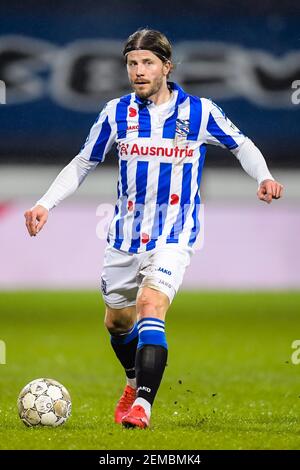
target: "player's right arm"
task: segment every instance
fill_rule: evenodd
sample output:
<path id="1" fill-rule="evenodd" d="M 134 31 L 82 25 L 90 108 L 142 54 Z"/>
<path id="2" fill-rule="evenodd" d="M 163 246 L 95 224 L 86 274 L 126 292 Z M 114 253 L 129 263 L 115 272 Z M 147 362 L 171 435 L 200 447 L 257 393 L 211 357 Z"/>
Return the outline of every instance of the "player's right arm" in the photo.
<path id="1" fill-rule="evenodd" d="M 25 222 L 28 232 L 31 236 L 36 236 L 37 234 L 42 228 L 47 221 L 49 210 L 44 207 L 40 205 L 37 205 L 30 209 L 24 212 L 25 220 Z"/>
<path id="2" fill-rule="evenodd" d="M 84 145 L 79 153 L 59 174 L 51 185 L 49 189 L 35 205 L 34 207 L 26 211 L 24 215 L 27 229 L 30 236 L 36 236 L 38 232 L 42 229 L 48 218 L 49 211 L 70 195 L 74 193 L 84 180 L 87 175 L 96 168 L 99 163 L 104 161 L 106 153 L 110 150 L 115 139 L 115 134 L 114 123 L 110 121 L 109 114 L 111 107 L 111 102 L 109 102 L 100 114 L 92 127 Z"/>

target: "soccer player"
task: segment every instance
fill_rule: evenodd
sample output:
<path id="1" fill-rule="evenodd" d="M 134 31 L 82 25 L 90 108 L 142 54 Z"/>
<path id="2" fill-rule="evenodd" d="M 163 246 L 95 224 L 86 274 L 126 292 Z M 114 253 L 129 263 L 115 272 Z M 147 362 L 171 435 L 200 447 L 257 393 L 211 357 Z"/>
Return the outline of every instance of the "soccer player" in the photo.
<path id="1" fill-rule="evenodd" d="M 112 348 L 125 370 L 127 384 L 115 410 L 115 421 L 127 427 L 145 428 L 149 426 L 151 409 L 163 375 L 167 359 L 168 350 L 165 328 L 166 313 L 180 285 L 194 250 L 193 246 L 200 229 L 198 214 L 200 202 L 199 188 L 207 144 L 220 145 L 229 149 L 237 158 L 246 172 L 258 181 L 258 199 L 268 203 L 282 196 L 283 186 L 274 180 L 260 151 L 225 115 L 221 108 L 209 99 L 192 96 L 175 83 L 167 81 L 173 67 L 171 45 L 163 34 L 155 30 L 143 29 L 135 32 L 127 40 L 123 52 L 133 93 L 108 102 L 97 118 L 81 151 L 59 174 L 46 193 L 33 208 L 25 212 L 26 224 L 30 236 L 36 236 L 47 221 L 49 211 L 78 188 L 89 172 L 102 162 L 113 144 L 117 144 L 119 162 L 118 199 L 108 233 L 101 284 L 101 288 L 106 307 L 105 324 L 110 334 Z"/>

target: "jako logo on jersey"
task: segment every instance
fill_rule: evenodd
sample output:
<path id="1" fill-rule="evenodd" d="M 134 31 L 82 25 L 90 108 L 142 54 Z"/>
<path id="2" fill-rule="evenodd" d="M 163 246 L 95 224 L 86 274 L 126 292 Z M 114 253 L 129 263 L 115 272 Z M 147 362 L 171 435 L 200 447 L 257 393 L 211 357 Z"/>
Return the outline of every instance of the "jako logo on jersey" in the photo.
<path id="1" fill-rule="evenodd" d="M 151 156 L 174 157 L 180 157 L 178 158 L 187 157 L 193 157 L 194 149 L 190 149 L 186 144 L 185 148 L 180 148 L 177 146 L 172 148 L 166 147 L 144 146 L 140 146 L 137 144 L 133 144 L 130 148 L 128 144 L 121 143 L 119 147 L 120 156 L 124 155 L 141 156 Z"/>
<path id="2" fill-rule="evenodd" d="M 139 128 L 139 125 L 131 125 L 127 127 L 127 131 L 131 131 L 140 129 Z"/>
<path id="3" fill-rule="evenodd" d="M 165 274 L 171 275 L 172 274 L 171 271 L 166 269 L 162 267 L 159 267 L 158 271 L 163 272 Z"/>

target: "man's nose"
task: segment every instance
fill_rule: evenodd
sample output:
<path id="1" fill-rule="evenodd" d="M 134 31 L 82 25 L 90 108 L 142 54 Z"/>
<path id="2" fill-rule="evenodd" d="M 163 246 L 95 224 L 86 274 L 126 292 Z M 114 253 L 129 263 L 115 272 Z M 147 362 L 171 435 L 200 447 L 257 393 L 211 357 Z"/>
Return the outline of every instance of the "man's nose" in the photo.
<path id="1" fill-rule="evenodd" d="M 144 75 L 144 68 L 143 64 L 139 64 L 138 66 L 137 64 L 136 75 L 139 77 Z"/>

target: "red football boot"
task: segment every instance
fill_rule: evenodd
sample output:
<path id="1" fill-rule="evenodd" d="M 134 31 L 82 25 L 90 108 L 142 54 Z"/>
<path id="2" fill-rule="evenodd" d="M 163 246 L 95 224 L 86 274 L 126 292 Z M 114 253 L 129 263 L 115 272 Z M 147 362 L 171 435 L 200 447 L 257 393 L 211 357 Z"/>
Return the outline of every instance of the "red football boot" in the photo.
<path id="1" fill-rule="evenodd" d="M 121 424 L 122 420 L 123 417 L 129 412 L 132 405 L 136 398 L 136 389 L 132 388 L 131 386 L 127 385 L 125 388 L 123 393 L 120 399 L 117 404 L 115 411 L 115 415 L 114 415 L 116 423 Z"/>
<path id="2" fill-rule="evenodd" d="M 148 418 L 143 407 L 139 405 L 134 405 L 130 410 L 122 419 L 121 421 L 123 426 L 127 428 L 133 428 L 138 427 L 142 429 L 144 429 L 148 427 L 150 423 Z"/>

